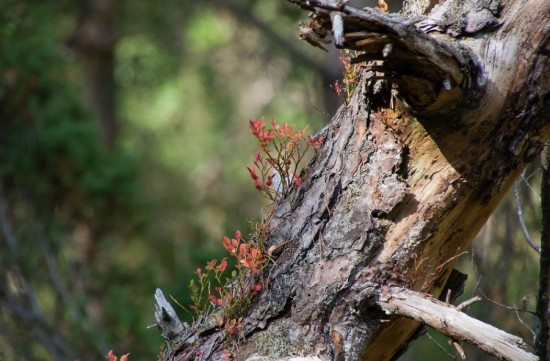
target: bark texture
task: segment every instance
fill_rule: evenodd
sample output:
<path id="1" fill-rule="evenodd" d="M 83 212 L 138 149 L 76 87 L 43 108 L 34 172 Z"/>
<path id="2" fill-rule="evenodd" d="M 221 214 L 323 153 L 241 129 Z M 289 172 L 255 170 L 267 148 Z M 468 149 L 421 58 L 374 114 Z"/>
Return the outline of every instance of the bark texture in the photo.
<path id="1" fill-rule="evenodd" d="M 440 296 L 457 258 L 467 247 L 521 170 L 541 149 L 550 136 L 550 72 L 550 3 L 536 0 L 447 1 L 433 8 L 429 16 L 413 18 L 384 14 L 371 9 L 358 10 L 341 3 L 291 0 L 312 13 L 307 36 L 322 38 L 330 33 L 334 13 L 342 17 L 344 25 L 343 46 L 362 51 L 355 62 L 367 62 L 359 85 L 353 97 L 320 133 L 326 141 L 309 167 L 304 183 L 289 200 L 279 206 L 271 223 L 272 231 L 267 246 L 280 245 L 281 251 L 267 271 L 268 283 L 243 319 L 245 329 L 238 347 L 233 347 L 222 332 L 209 328 L 199 330 L 187 328 L 176 337 L 170 338 L 171 348 L 163 357 L 167 360 L 200 360 L 233 358 L 239 360 L 275 359 L 286 356 L 314 356 L 324 360 L 390 360 L 396 356 L 418 328 L 418 322 L 406 318 L 386 315 L 381 309 L 379 295 L 384 287 L 395 285 Z"/>

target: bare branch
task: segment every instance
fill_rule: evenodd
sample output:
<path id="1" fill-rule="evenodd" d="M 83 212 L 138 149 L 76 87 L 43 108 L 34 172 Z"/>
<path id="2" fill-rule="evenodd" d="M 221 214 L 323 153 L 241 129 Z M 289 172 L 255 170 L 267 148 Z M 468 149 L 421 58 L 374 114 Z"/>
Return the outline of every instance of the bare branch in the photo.
<path id="1" fill-rule="evenodd" d="M 481 297 L 477 296 L 475 297 L 474 297 L 461 303 L 457 306 L 456 306 L 458 310 L 462 310 L 461 311 L 465 308 L 469 306 L 475 302 L 480 301 L 481 299 Z"/>
<path id="2" fill-rule="evenodd" d="M 514 361 L 534 361 L 538 360 L 537 356 L 525 351 L 526 345 L 522 339 L 480 321 L 461 312 L 455 307 L 435 299 L 430 296 L 399 287 L 383 287 L 377 303 L 387 313 L 401 315 L 429 325 L 453 340 L 459 340 L 468 342 L 493 355 L 500 359 Z"/>
<path id="3" fill-rule="evenodd" d="M 502 308 L 518 312 L 526 312 L 534 315 L 536 313 L 535 312 L 528 310 L 524 308 L 520 308 L 513 306 L 509 306 L 505 305 L 493 300 L 486 295 L 481 288 L 482 287 L 477 287 L 477 290 L 480 292 L 484 299 Z"/>
<path id="4" fill-rule="evenodd" d="M 536 334 L 533 330 L 522 318 L 518 310 L 515 310 L 516 317 L 520 323 L 522 325 L 530 332 L 534 340 L 536 338 Z"/>
<path id="5" fill-rule="evenodd" d="M 540 171 L 540 169 L 537 169 L 534 171 L 526 177 L 525 175 L 526 171 L 524 171 L 520 177 L 525 184 L 531 191 L 534 194 L 540 199 L 540 195 L 537 190 L 534 189 L 530 182 L 530 179 L 533 178 L 536 173 Z"/>
<path id="6" fill-rule="evenodd" d="M 523 171 L 521 178 L 515 181 L 513 189 L 515 198 L 517 218 L 520 225 L 521 230 L 526 240 L 530 247 L 534 249 L 537 253 L 541 254 L 541 249 L 532 238 L 525 224 L 524 216 L 523 214 L 521 196 L 520 197 L 519 187 L 521 180 L 523 177 L 524 172 Z"/>
<path id="7" fill-rule="evenodd" d="M 534 336 L 535 333 L 533 331 L 529 326 L 521 317 L 519 312 L 525 312 L 532 315 L 535 315 L 535 312 L 526 309 L 524 304 L 524 308 L 520 308 L 513 306 L 508 306 L 495 301 L 491 299 L 486 295 L 478 284 L 478 286 L 476 286 L 476 291 L 479 291 L 482 295 L 484 299 L 502 308 L 509 310 L 514 311 L 519 322 Z M 525 296 L 524 298 L 521 300 L 525 300 Z"/>

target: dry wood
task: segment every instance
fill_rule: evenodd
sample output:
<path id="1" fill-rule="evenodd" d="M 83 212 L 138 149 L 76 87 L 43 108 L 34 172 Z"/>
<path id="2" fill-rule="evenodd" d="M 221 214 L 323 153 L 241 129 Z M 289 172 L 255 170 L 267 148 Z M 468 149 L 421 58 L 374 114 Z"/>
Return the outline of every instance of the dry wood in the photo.
<path id="1" fill-rule="evenodd" d="M 171 305 L 164 296 L 163 292 L 158 288 L 155 293 L 155 317 L 157 325 L 161 330 L 162 334 L 168 339 L 171 340 L 176 338 L 185 332 L 185 324 L 180 321 L 175 311 Z"/>
<path id="2" fill-rule="evenodd" d="M 514 361 L 535 361 L 539 358 L 531 353 L 525 351 L 526 345 L 521 338 L 514 336 L 469 316 L 453 306 L 437 300 L 427 295 L 398 287 L 387 287 L 381 293 L 378 303 L 385 312 L 405 316 L 428 325 L 454 340 L 465 341 L 474 345 L 500 359 Z"/>
<path id="3" fill-rule="evenodd" d="M 378 285 L 404 287 L 438 296 L 442 291 L 455 262 L 467 247 L 519 173 L 550 138 L 550 2 L 535 0 L 469 1 L 449 0 L 434 8 L 428 17 L 413 19 L 352 8 L 343 3 L 291 0 L 313 13 L 308 28 L 309 40 L 319 44 L 332 29 L 331 12 L 338 12 L 344 21 L 344 46 L 356 46 L 359 39 L 377 39 L 362 43 L 368 56 L 383 62 L 376 74 L 365 70 L 354 96 L 319 134 L 326 140 L 309 167 L 302 186 L 277 209 L 271 223 L 271 235 L 264 246 L 278 248 L 275 261 L 266 271 L 268 282 L 243 319 L 244 329 L 237 347 L 216 328 L 186 329 L 189 334 L 165 353 L 164 360 L 224 360 L 229 349 L 236 360 L 262 356 L 272 360 L 288 356 L 314 356 L 326 360 L 390 360 L 396 356 L 418 328 L 418 322 L 402 317 L 388 318 L 372 300 Z"/>

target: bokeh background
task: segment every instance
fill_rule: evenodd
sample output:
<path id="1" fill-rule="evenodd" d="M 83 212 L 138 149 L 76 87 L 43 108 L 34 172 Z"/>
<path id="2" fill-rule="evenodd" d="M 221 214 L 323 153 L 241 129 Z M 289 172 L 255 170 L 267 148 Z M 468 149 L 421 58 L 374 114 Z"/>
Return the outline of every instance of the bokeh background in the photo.
<path id="1" fill-rule="evenodd" d="M 183 304 L 189 303 L 187 286 L 194 270 L 210 259 L 224 257 L 220 239 L 240 228 L 246 234 L 250 220 L 259 217 L 263 201 L 252 185 L 246 170 L 256 149 L 248 130 L 248 119 L 264 116 L 316 131 L 323 126 L 341 103 L 329 85 L 342 76 L 337 51 L 324 52 L 298 40 L 298 25 L 307 15 L 295 6 L 281 0 L 184 0 L 146 1 L 102 0 L 0 1 L 0 360 L 102 360 L 110 348 L 118 354 L 129 353 L 132 361 L 153 360 L 164 345 L 159 331 L 153 327 L 153 292 L 158 286 Z M 517 207 L 512 194 L 507 197 L 460 262 L 460 269 L 470 275 L 463 300 L 481 292 L 488 298 L 471 306 L 469 313 L 532 342 L 533 319 L 529 313 L 507 309 L 492 302 L 521 309 L 533 309 L 539 256 L 527 245 L 517 223 Z M 534 239 L 538 240 L 539 205 L 537 164 L 528 169 L 519 187 L 525 219 Z M 442 360 L 455 351 L 433 330 L 413 345 L 402 360 Z M 467 347 L 468 360 L 490 360 L 488 356 Z M 355 1 L 360 6 L 376 6 L 376 0 Z M 398 11 L 401 2 L 390 2 L 391 10 Z"/>

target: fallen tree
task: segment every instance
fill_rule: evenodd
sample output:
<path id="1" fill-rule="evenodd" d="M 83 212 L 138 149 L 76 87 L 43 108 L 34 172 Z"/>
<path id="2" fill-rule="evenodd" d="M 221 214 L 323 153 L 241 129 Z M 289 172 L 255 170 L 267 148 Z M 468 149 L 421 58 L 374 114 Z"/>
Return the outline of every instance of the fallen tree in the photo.
<path id="1" fill-rule="evenodd" d="M 161 293 L 157 290 L 157 322 L 170 344 L 162 358 L 166 360 L 268 360 L 294 356 L 326 360 L 391 360 L 407 347 L 422 322 L 436 328 L 455 340 L 467 340 L 504 360 L 537 360 L 521 340 L 504 333 L 495 347 L 487 333 L 465 334 L 465 329 L 475 330 L 476 320 L 461 317 L 461 327 L 451 319 L 432 318 L 438 313 L 451 315 L 460 312 L 453 306 L 434 301 L 423 294 L 446 297 L 459 294 L 465 279 L 452 268 L 523 168 L 538 154 L 550 137 L 550 3 L 536 0 L 445 1 L 438 5 L 428 1 L 410 1 L 403 16 L 366 8 L 361 10 L 341 2 L 289 0 L 310 12 L 310 22 L 301 25 L 301 36 L 313 44 L 326 47 L 325 38 L 332 33 L 336 45 L 358 52 L 352 61 L 360 75 L 355 91 L 319 135 L 324 141 L 305 174 L 303 183 L 279 203 L 270 220 L 269 235 L 262 247 L 269 251 L 271 261 L 263 270 L 264 286 L 241 316 L 238 337 L 228 337 L 221 314 L 214 323 L 204 319 L 191 326 L 181 323 Z M 406 308 L 423 298 L 430 307 L 417 314 Z"/>

